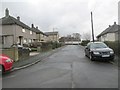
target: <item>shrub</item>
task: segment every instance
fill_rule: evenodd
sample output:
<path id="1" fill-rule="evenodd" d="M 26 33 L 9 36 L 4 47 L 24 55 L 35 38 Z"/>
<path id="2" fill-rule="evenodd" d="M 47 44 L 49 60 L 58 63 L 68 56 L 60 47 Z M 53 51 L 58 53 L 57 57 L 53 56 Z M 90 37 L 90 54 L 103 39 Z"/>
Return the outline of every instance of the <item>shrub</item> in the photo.
<path id="1" fill-rule="evenodd" d="M 86 46 L 90 41 L 91 40 L 83 40 L 81 43 L 82 46 Z"/>
<path id="2" fill-rule="evenodd" d="M 34 43 L 29 43 L 29 47 L 32 48 L 36 48 L 41 46 L 42 45 L 41 42 L 32 42 Z"/>
<path id="3" fill-rule="evenodd" d="M 120 47 L 120 43 L 117 42 L 119 41 L 106 41 L 103 43 L 106 43 L 109 47 L 113 49 L 116 54 L 118 54 L 118 53 L 120 50 L 119 45 Z"/>
<path id="4" fill-rule="evenodd" d="M 51 42 L 42 42 L 41 49 L 42 51 L 46 51 L 52 49 L 52 47 Z"/>

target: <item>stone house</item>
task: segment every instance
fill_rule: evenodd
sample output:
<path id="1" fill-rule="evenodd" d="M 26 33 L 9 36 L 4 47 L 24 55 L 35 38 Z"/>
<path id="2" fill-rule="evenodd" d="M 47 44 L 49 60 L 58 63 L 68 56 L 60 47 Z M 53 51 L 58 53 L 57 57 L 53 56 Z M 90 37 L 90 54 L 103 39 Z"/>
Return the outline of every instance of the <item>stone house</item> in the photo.
<path id="1" fill-rule="evenodd" d="M 48 35 L 49 41 L 56 42 L 54 41 L 59 42 L 59 34 L 56 30 L 55 32 L 45 32 L 46 35 Z"/>
<path id="2" fill-rule="evenodd" d="M 36 32 L 36 42 L 47 42 L 48 40 L 48 35 L 47 35 L 38 29 L 38 27 L 34 27 L 34 24 L 31 25 L 31 30 L 34 32 Z"/>
<path id="3" fill-rule="evenodd" d="M 120 25 L 117 25 L 115 21 L 114 23 L 111 27 L 111 25 L 108 25 L 110 26 L 101 33 L 97 36 L 97 39 L 100 41 L 104 41 L 102 42 L 107 41 L 118 41 L 118 28 L 120 28 Z"/>
<path id="4" fill-rule="evenodd" d="M 0 43 L 1 43 L 3 47 L 9 47 L 14 44 L 19 44 L 21 45 L 30 43 L 35 41 L 36 39 L 36 32 L 35 32 L 32 30 L 31 29 L 28 25 L 25 24 L 21 21 L 19 16 L 16 18 L 13 17 L 9 15 L 9 11 L 7 8 L 5 11 L 5 17 L 1 18 L 0 20 L 1 24 L 0 25 L 2 28 L 2 33 L 0 37 L 1 41 Z"/>

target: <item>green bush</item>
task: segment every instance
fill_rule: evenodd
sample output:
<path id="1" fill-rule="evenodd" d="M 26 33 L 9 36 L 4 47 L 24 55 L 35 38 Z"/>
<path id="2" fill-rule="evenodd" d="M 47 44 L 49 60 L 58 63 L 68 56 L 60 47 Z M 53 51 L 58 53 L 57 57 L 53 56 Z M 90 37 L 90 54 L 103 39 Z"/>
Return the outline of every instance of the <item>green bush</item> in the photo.
<path id="1" fill-rule="evenodd" d="M 45 52 L 43 51 L 47 51 L 53 49 L 58 48 L 64 45 L 64 44 L 56 42 L 42 42 L 39 44 L 40 43 L 35 43 L 31 44 L 31 51 L 37 51 L 37 47 L 40 47 L 40 51 Z"/>
<path id="2" fill-rule="evenodd" d="M 51 49 L 52 49 L 52 45 L 51 42 L 43 42 L 41 46 L 41 50 L 43 51 L 47 51 Z"/>
<path id="3" fill-rule="evenodd" d="M 106 43 L 109 47 L 113 49 L 116 54 L 118 54 L 120 50 L 119 45 L 120 47 L 120 43 L 117 42 L 119 41 L 107 41 L 103 42 Z"/>
<path id="4" fill-rule="evenodd" d="M 32 48 L 42 47 L 40 46 L 42 45 L 41 42 L 31 42 L 33 43 L 29 43 L 29 47 Z"/>
<path id="5" fill-rule="evenodd" d="M 91 40 L 83 40 L 81 43 L 82 46 L 86 46 L 90 41 Z"/>
<path id="6" fill-rule="evenodd" d="M 36 51 L 37 51 L 37 48 L 30 48 L 31 50 L 31 52 Z"/>
<path id="7" fill-rule="evenodd" d="M 55 41 L 56 42 L 51 42 L 52 48 L 53 49 L 58 48 L 62 46 L 63 46 L 63 44 Z"/>

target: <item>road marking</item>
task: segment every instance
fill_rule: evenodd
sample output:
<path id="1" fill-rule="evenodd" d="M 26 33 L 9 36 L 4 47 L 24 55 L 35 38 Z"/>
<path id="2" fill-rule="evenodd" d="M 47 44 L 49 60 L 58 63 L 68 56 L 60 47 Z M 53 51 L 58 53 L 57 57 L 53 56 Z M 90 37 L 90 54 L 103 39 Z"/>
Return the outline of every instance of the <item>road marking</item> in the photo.
<path id="1" fill-rule="evenodd" d="M 71 74 L 72 86 L 71 88 L 75 88 L 75 85 L 73 75 L 73 62 L 71 65 Z"/>
<path id="2" fill-rule="evenodd" d="M 72 87 L 70 88 L 75 88 L 74 81 L 72 79 Z"/>

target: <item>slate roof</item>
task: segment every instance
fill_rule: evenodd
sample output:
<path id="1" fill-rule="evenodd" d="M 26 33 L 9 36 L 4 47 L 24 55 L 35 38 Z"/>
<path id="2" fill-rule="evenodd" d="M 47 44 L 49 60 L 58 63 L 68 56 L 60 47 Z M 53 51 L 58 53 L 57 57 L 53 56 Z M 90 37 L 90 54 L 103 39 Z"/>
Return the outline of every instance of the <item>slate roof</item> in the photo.
<path id="1" fill-rule="evenodd" d="M 30 27 L 19 20 L 18 20 L 15 18 L 9 15 L 9 16 L 1 18 L 0 20 L 0 24 L 5 25 L 11 25 L 15 24 L 21 26 L 22 27 L 30 30 Z"/>
<path id="2" fill-rule="evenodd" d="M 47 35 L 38 29 L 39 28 L 32 27 L 31 29 L 32 31 L 38 33 L 36 34 L 40 34 L 40 33 L 44 35 L 49 36 Z"/>
<path id="3" fill-rule="evenodd" d="M 113 33 L 118 32 L 118 28 L 120 28 L 120 25 L 115 24 L 111 26 L 106 29 L 101 33 L 97 36 L 97 38 L 108 33 Z"/>
<path id="4" fill-rule="evenodd" d="M 50 35 L 57 35 L 59 33 L 56 31 L 54 32 L 45 32 L 45 34 Z"/>

